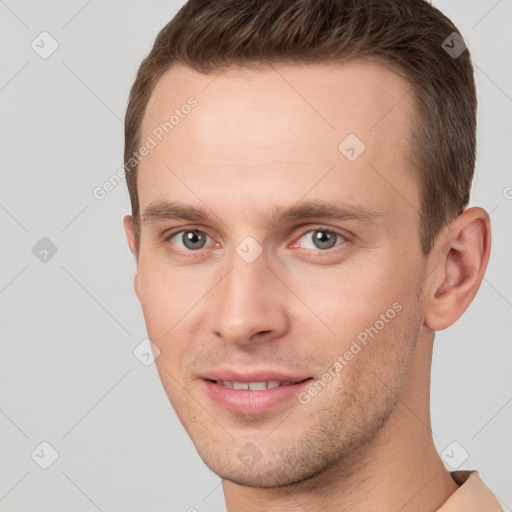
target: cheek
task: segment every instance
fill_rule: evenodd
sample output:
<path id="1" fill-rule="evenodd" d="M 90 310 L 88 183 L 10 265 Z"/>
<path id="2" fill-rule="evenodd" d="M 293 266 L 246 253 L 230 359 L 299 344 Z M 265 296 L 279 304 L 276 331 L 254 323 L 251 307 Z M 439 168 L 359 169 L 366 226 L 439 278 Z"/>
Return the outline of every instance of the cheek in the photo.
<path id="1" fill-rule="evenodd" d="M 168 264 L 162 263 L 155 257 L 149 262 L 141 259 L 138 267 L 140 300 L 149 335 L 154 335 L 155 340 L 172 335 L 174 327 L 178 325 L 188 312 L 200 299 L 204 293 L 202 280 L 192 276 L 188 273 L 186 277 L 175 268 L 171 268 Z"/>
<path id="2" fill-rule="evenodd" d="M 334 272 L 333 267 L 324 272 L 316 271 L 297 279 L 297 293 L 321 321 L 322 337 L 321 351 L 326 359 L 333 363 L 341 356 L 345 362 L 338 381 L 347 383 L 355 372 L 370 368 L 370 381 L 372 372 L 377 372 L 384 380 L 387 374 L 397 384 L 403 379 L 399 375 L 409 363 L 411 350 L 417 335 L 417 329 L 421 320 L 415 293 L 411 293 L 418 279 L 419 271 L 411 266 L 407 267 L 404 261 L 390 258 L 376 262 L 369 259 L 351 262 Z M 311 332 L 312 324 L 306 324 L 299 317 L 295 320 Z"/>
<path id="3" fill-rule="evenodd" d="M 167 388 L 179 393 L 179 387 L 172 377 L 167 374 L 166 369 L 176 378 L 181 372 L 181 365 L 191 347 L 191 340 L 201 339 L 200 330 L 204 322 L 198 321 L 198 316 L 204 313 L 205 301 L 201 304 L 202 299 L 208 289 L 208 281 L 189 270 L 184 270 L 180 272 L 180 268 L 172 267 L 164 261 L 158 261 L 158 256 L 151 256 L 151 263 L 141 258 L 139 264 L 140 299 L 149 339 L 156 344 L 161 352 L 155 362 L 161 378 Z"/>
<path id="4" fill-rule="evenodd" d="M 350 341 L 366 328 L 371 326 L 397 302 L 404 297 L 404 290 L 406 286 L 393 277 L 397 273 L 391 271 L 386 262 L 363 261 L 359 261 L 348 261 L 343 265 L 335 267 L 312 267 L 305 271 L 297 272 L 290 278 L 294 291 L 308 309 L 327 327 L 334 340 L 341 340 Z M 394 316 L 392 310 L 389 315 Z"/>
<path id="5" fill-rule="evenodd" d="M 396 397 L 400 396 L 406 384 L 413 360 L 419 329 L 419 321 L 417 304 L 411 301 L 384 312 L 384 316 L 370 321 L 356 333 L 339 345 L 335 351 L 335 357 L 342 356 L 343 368 L 339 373 L 337 388 L 344 395 L 352 395 L 361 406 L 360 412 L 363 416 L 369 412 L 368 407 L 384 411 L 396 403 Z"/>

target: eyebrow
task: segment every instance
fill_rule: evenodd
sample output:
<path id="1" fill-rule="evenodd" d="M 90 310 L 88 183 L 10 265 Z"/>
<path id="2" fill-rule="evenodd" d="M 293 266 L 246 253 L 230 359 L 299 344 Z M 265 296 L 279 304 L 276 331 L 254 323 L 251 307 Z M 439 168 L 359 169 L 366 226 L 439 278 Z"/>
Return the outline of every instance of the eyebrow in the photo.
<path id="1" fill-rule="evenodd" d="M 310 200 L 297 203 L 289 207 L 277 205 L 270 209 L 264 220 L 268 225 L 274 225 L 283 222 L 315 217 L 336 220 L 355 220 L 368 222 L 382 217 L 383 213 L 360 205 L 334 203 Z M 204 220 L 208 220 L 212 217 L 202 208 L 192 205 L 175 202 L 161 201 L 152 202 L 144 211 L 141 220 L 141 224 L 150 224 L 168 220 L 185 220 L 194 222 Z"/>

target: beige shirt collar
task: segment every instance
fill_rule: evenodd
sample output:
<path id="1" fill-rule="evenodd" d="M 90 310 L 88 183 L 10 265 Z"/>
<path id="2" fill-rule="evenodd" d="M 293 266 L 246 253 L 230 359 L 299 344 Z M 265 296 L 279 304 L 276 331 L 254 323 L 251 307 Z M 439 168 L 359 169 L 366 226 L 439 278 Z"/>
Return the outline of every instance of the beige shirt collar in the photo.
<path id="1" fill-rule="evenodd" d="M 437 512 L 503 512 L 503 509 L 492 493 L 479 477 L 478 471 L 474 470 L 461 470 L 449 472 L 452 477 L 460 486 L 450 497 Z"/>

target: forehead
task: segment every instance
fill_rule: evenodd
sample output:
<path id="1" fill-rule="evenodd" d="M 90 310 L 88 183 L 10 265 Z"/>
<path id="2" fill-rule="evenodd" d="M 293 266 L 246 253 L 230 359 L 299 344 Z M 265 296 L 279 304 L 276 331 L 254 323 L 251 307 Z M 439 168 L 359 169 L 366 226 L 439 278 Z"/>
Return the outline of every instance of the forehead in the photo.
<path id="1" fill-rule="evenodd" d="M 409 158 L 413 96 L 411 85 L 387 67 L 373 62 L 359 60 L 340 63 L 231 67 L 221 72 L 206 75 L 181 65 L 172 66 L 159 80 L 147 105 L 141 128 L 142 141 L 153 138 L 156 145 L 139 164 L 139 192 L 141 208 L 152 201 L 165 199 L 179 191 L 187 193 L 191 201 L 217 190 L 221 202 L 228 198 L 220 195 L 230 192 L 232 206 L 240 198 L 240 206 L 249 199 L 266 198 L 275 202 L 289 192 L 290 199 L 297 199 L 334 167 L 315 189 L 341 195 L 351 200 L 369 201 L 368 206 L 377 209 L 397 201 L 397 196 L 408 196 L 413 203 L 418 196 L 415 176 Z"/>

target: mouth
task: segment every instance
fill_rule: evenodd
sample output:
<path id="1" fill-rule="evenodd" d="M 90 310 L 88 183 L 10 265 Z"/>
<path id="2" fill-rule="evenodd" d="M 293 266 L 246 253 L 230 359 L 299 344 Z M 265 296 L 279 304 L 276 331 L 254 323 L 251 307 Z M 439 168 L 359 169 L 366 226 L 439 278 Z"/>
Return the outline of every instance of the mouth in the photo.
<path id="1" fill-rule="evenodd" d="M 263 381 L 245 382 L 239 381 L 219 380 L 215 380 L 205 379 L 212 382 L 230 389 L 238 390 L 242 390 L 259 391 L 298 384 L 306 381 L 307 380 L 311 380 L 311 378 L 308 378 L 297 381 L 285 381 L 269 380 Z"/>
<path id="2" fill-rule="evenodd" d="M 229 412 L 247 415 L 257 415 L 280 407 L 300 406 L 298 396 L 313 380 L 312 376 L 301 380 L 255 380 L 248 381 L 216 379 L 203 379 L 205 393 L 216 405 Z"/>

